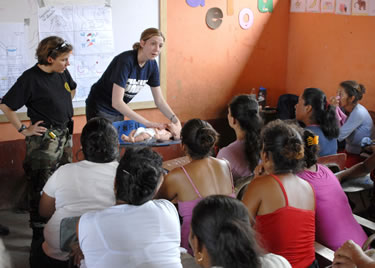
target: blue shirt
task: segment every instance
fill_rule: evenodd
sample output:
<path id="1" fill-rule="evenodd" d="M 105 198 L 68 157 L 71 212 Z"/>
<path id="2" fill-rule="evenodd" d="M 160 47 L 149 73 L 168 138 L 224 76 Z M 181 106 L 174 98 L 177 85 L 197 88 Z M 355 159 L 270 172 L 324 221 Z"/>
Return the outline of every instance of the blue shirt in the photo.
<path id="1" fill-rule="evenodd" d="M 312 131 L 315 135 L 319 136 L 319 149 L 320 147 L 319 153 L 319 157 L 328 155 L 332 155 L 337 153 L 337 140 L 336 138 L 328 139 L 325 135 L 319 125 L 311 125 L 311 126 L 307 126 L 306 129 L 308 129 Z"/>
<path id="2" fill-rule="evenodd" d="M 360 154 L 361 150 L 361 140 L 365 137 L 372 137 L 373 127 L 373 122 L 369 113 L 365 107 L 360 104 L 357 104 L 352 111 L 347 119 L 344 124 L 340 129 L 340 134 L 337 140 L 341 141 L 345 139 L 346 143 L 345 150 L 350 153 L 356 154 Z"/>
<path id="3" fill-rule="evenodd" d="M 137 58 L 137 50 L 129 50 L 131 51 L 126 51 L 116 56 L 109 65 L 101 77 L 92 87 L 89 95 L 86 101 L 86 105 L 95 106 L 99 110 L 112 115 L 118 115 L 122 114 L 112 107 L 112 97 L 113 83 L 125 89 L 125 93 L 123 99 L 125 103 L 129 103 L 136 94 L 147 84 L 151 87 L 156 87 L 160 86 L 160 82 L 159 71 L 156 60 L 148 60 L 143 67 L 139 66 Z"/>

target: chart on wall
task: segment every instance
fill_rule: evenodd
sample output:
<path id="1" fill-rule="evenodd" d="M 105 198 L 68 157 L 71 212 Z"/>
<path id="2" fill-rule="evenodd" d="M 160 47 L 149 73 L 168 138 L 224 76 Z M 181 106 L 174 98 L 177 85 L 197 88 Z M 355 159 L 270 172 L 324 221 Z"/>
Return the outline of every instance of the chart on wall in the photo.
<path id="1" fill-rule="evenodd" d="M 375 16 L 375 0 L 291 0 L 291 4 L 290 9 L 291 12 L 305 12 L 328 13 L 332 13 L 342 15 L 352 15 L 371 16 Z"/>
<path id="2" fill-rule="evenodd" d="M 23 73 L 27 66 L 27 58 L 25 55 L 25 44 L 24 23 L 0 23 L 0 33 L 1 31 L 0 40 L 0 97 L 4 95 L 8 90 L 16 81 L 19 76 Z"/>
<path id="3" fill-rule="evenodd" d="M 114 53 L 114 43 L 112 31 L 112 19 L 111 8 L 103 6 L 52 6 L 48 7 L 40 8 L 38 12 L 39 21 L 39 34 L 40 40 L 52 35 L 60 36 L 74 46 L 74 52 L 70 59 L 70 65 L 68 68 L 73 78 L 79 86 L 74 101 L 81 101 L 85 100 L 90 90 L 91 85 L 97 81 L 105 70 L 113 57 Z"/>
<path id="4" fill-rule="evenodd" d="M 159 19 L 160 9 L 158 0 L 144 0 L 140 1 L 128 0 L 19 0 L 3 0 L 0 5 L 0 99 L 4 96 L 22 73 L 27 69 L 36 64 L 35 52 L 40 40 L 50 35 L 56 35 L 60 36 L 73 45 L 73 53 L 69 60 L 71 65 L 68 69 L 77 83 L 76 95 L 73 101 L 74 108 L 84 108 L 87 95 L 93 83 L 97 81 L 114 56 L 131 49 L 133 44 L 138 41 L 143 30 L 150 27 L 161 28 Z M 153 96 L 149 86 L 146 86 L 132 101 L 139 108 L 149 108 L 154 107 Z M 75 113 L 82 113 L 85 109 L 75 109 Z M 26 111 L 24 107 L 16 111 L 22 113 Z M 0 121 L 5 120 L 0 110 Z"/>

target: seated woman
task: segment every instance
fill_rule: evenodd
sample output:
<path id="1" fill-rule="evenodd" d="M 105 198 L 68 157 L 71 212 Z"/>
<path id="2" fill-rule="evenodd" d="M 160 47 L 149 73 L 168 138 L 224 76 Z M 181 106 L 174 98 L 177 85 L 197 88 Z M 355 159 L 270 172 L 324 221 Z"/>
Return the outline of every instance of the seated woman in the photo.
<path id="1" fill-rule="evenodd" d="M 298 177 L 296 173 L 300 171 L 304 163 L 304 144 L 301 136 L 296 127 L 279 120 L 275 120 L 267 124 L 261 133 L 262 150 L 261 154 L 262 164 L 257 170 L 264 169 L 266 175 L 256 177 L 249 185 L 244 195 L 243 202 L 247 207 L 250 215 L 255 217 L 255 229 L 259 235 L 259 243 L 267 251 L 285 257 L 294 268 L 318 267 L 316 262 L 314 245 L 315 237 L 315 199 L 313 190 L 310 184 Z"/>
<path id="2" fill-rule="evenodd" d="M 262 121 L 259 115 L 259 110 L 258 101 L 249 95 L 240 95 L 233 98 L 228 107 L 228 120 L 229 126 L 236 132 L 236 141 L 221 149 L 218 154 L 217 158 L 228 160 L 231 166 L 232 173 L 235 184 L 239 178 L 253 175 L 253 172 L 259 161 L 260 143 L 260 132 L 262 125 Z"/>
<path id="3" fill-rule="evenodd" d="M 118 149 L 118 137 L 117 132 L 109 120 L 102 118 L 93 118 L 87 122 L 82 131 L 81 138 L 82 149 L 85 160 L 61 166 L 48 180 L 44 187 L 39 207 L 40 215 L 50 218 L 44 229 L 44 236 L 45 240 L 42 246 L 44 252 L 48 257 L 44 256 L 45 266 L 48 267 L 63 265 L 60 267 L 68 267 L 68 262 L 69 254 L 60 250 L 60 224 L 62 219 L 68 217 L 79 216 L 88 211 L 98 210 L 112 206 L 115 202 L 113 190 L 114 179 L 116 171 L 118 165 L 117 158 L 119 154 Z"/>
<path id="4" fill-rule="evenodd" d="M 339 100 L 339 105 L 348 116 L 344 124 L 340 128 L 340 133 L 338 138 L 339 142 L 345 140 L 346 143 L 345 148 L 345 152 L 347 155 L 346 167 L 349 167 L 364 160 L 360 155 L 361 149 L 361 140 L 365 137 L 371 137 L 373 130 L 373 122 L 369 113 L 365 107 L 358 103 L 362 98 L 366 88 L 361 84 L 359 84 L 355 81 L 349 81 L 351 80 L 340 83 L 338 94 Z"/>
<path id="5" fill-rule="evenodd" d="M 323 165 L 317 164 L 317 154 L 319 147 L 315 134 L 307 129 L 303 131 L 303 137 L 305 141 L 305 159 L 306 167 L 304 171 L 297 174 L 300 178 L 305 180 L 311 184 L 314 190 L 316 198 L 316 240 L 320 243 L 333 250 L 338 249 L 345 241 L 350 239 L 362 245 L 368 237 L 353 216 L 351 208 L 349 204 L 348 199 L 341 186 L 339 181 L 331 171 L 330 169 Z"/>
<path id="6" fill-rule="evenodd" d="M 249 216 L 247 209 L 239 200 L 225 196 L 219 195 L 214 195 L 205 198 L 199 202 L 193 211 L 193 215 L 191 223 L 190 242 L 193 249 L 196 262 L 203 268 L 217 267 L 228 268 L 250 268 L 266 267 L 269 268 L 287 268 L 291 267 L 287 260 L 280 256 L 273 254 L 263 254 L 256 241 L 255 234 L 250 225 Z"/>
<path id="7" fill-rule="evenodd" d="M 77 230 L 80 246 L 84 256 L 86 267 L 125 267 L 182 268 L 179 249 L 180 241 L 179 232 L 180 228 L 177 210 L 172 203 L 166 200 L 152 200 L 163 180 L 162 158 L 149 148 L 136 147 L 127 149 L 118 166 L 115 179 L 115 187 L 116 205 L 101 211 L 85 213 L 80 219 Z"/>
<path id="8" fill-rule="evenodd" d="M 192 212 L 195 206 L 202 198 L 210 195 L 219 194 L 230 195 L 234 197 L 234 190 L 230 168 L 229 164 L 224 160 L 216 159 L 210 155 L 217 141 L 218 134 L 208 122 L 198 119 L 192 119 L 185 123 L 181 132 L 181 141 L 185 152 L 191 161 L 189 164 L 173 170 L 167 175 L 161 188 L 158 193 L 157 198 L 163 198 L 177 201 L 179 213 L 183 220 L 181 231 L 181 246 L 188 250 L 189 254 L 193 254 L 188 242 Z"/>
<path id="9" fill-rule="evenodd" d="M 300 97 L 298 102 L 296 105 L 296 119 L 304 124 L 305 126 L 319 137 L 319 141 L 320 147 L 319 156 L 331 155 L 337 153 L 337 138 L 339 135 L 339 126 L 336 114 L 335 107 L 329 104 L 328 103 L 324 92 L 316 88 L 306 88 Z"/>
<path id="10" fill-rule="evenodd" d="M 126 142 L 130 142 L 133 143 L 151 140 L 153 138 L 160 141 L 167 141 L 173 138 L 173 136 L 171 132 L 166 129 L 148 128 L 140 127 L 130 132 L 129 137 L 124 134 L 121 135 L 121 139 Z"/>

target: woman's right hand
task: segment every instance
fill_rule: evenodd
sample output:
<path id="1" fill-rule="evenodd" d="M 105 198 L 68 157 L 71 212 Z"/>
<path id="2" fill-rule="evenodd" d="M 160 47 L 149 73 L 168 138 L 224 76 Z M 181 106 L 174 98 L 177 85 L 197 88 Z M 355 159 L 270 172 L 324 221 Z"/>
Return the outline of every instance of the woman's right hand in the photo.
<path id="1" fill-rule="evenodd" d="M 35 135 L 38 136 L 42 136 L 47 130 L 48 129 L 42 126 L 38 126 L 44 121 L 38 121 L 34 124 L 32 124 L 21 132 L 24 136 L 31 136 Z"/>
<path id="2" fill-rule="evenodd" d="M 330 104 L 334 106 L 338 106 L 339 105 L 339 101 L 338 96 L 331 96 L 330 99 Z"/>

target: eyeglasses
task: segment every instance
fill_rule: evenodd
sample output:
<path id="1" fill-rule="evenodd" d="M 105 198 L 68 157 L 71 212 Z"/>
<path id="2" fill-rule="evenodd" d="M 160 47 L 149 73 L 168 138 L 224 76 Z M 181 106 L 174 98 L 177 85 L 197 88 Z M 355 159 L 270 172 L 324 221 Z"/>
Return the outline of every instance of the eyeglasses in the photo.
<path id="1" fill-rule="evenodd" d="M 49 51 L 48 55 L 47 56 L 47 57 L 51 56 L 51 55 L 53 51 L 57 51 L 63 48 L 68 46 L 69 45 L 65 40 L 64 42 L 60 44 L 55 48 Z"/>

